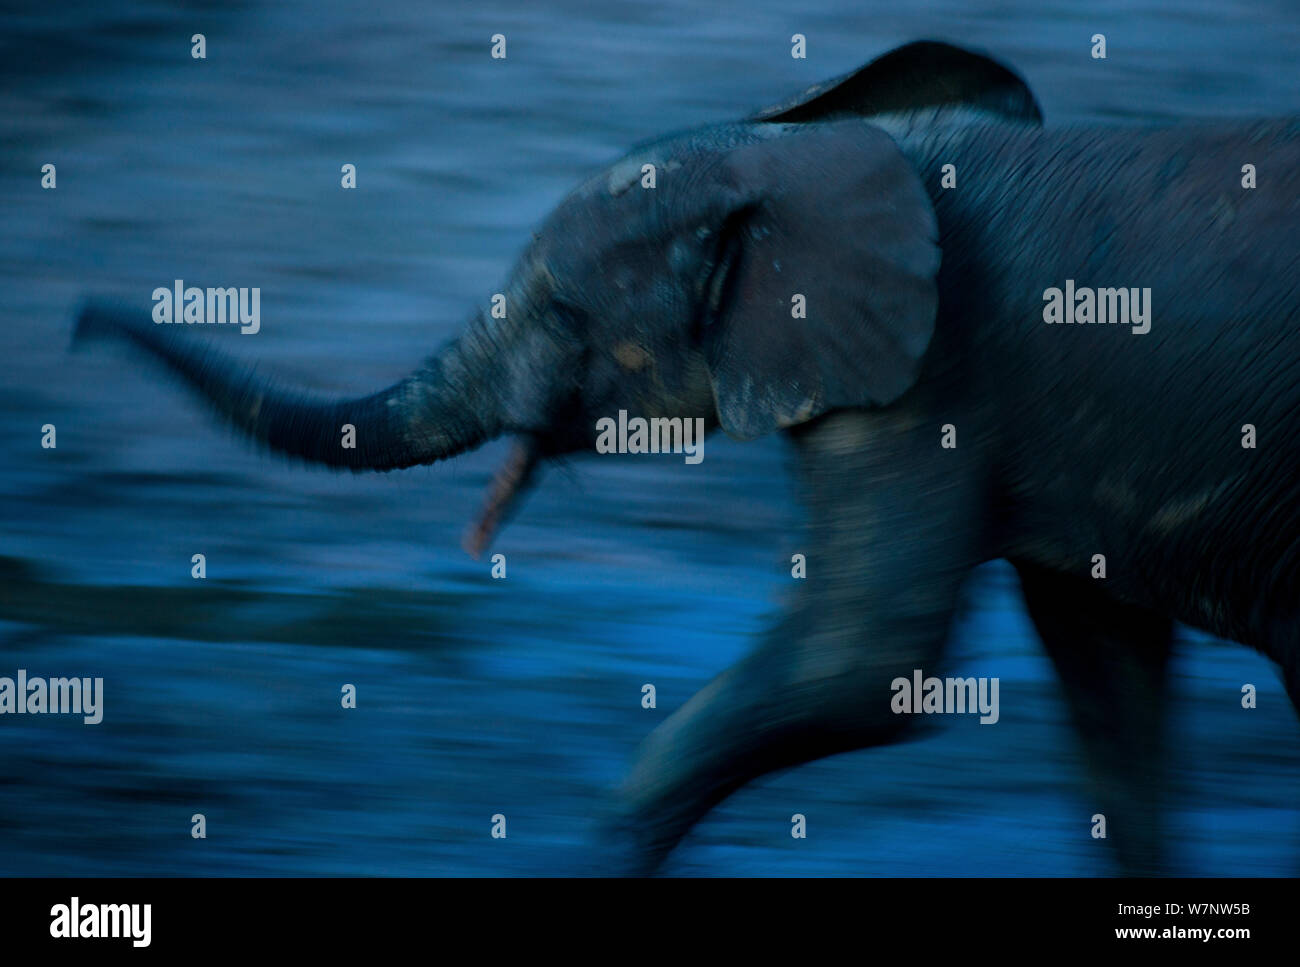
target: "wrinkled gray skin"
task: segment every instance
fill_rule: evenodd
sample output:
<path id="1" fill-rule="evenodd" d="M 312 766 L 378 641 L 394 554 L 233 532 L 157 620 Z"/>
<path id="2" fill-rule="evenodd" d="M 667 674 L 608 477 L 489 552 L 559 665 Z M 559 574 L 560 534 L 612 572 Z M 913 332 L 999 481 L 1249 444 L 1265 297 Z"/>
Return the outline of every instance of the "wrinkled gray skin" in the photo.
<path id="1" fill-rule="evenodd" d="M 232 422 L 276 449 L 331 466 L 383 470 L 436 461 L 506 433 L 521 440 L 469 545 L 480 550 L 544 457 L 594 448 L 596 420 L 625 409 L 633 416 L 700 417 L 742 439 L 785 429 L 792 441 L 809 516 L 807 575 L 796 604 L 745 659 L 715 679 L 650 735 L 610 811 L 605 857 L 632 871 L 651 871 L 714 804 L 757 776 L 833 753 L 895 741 L 913 718 L 891 713 L 892 679 L 939 671 L 961 584 L 976 564 L 1003 556 L 1019 569 L 1028 610 L 1062 678 L 1097 782 L 1095 803 L 1127 872 L 1164 871 L 1161 841 L 1166 666 L 1174 620 L 1255 647 L 1279 662 L 1292 700 L 1300 700 L 1300 450 L 1295 441 L 1300 395 L 1300 123 L 1288 121 L 1153 128 L 1042 128 L 1037 104 L 1017 76 L 989 60 L 943 44 L 905 46 L 856 72 L 743 122 L 680 134 L 639 148 L 571 193 L 539 230 L 506 287 L 508 319 L 480 318 L 408 380 L 363 401 L 315 402 L 268 386 L 139 310 L 88 305 L 78 330 L 122 335 L 162 358 Z M 1152 328 L 1045 325 L 1043 291 L 1068 279 L 1085 286 L 1151 287 Z M 357 449 L 340 448 L 342 423 L 358 427 Z M 807 319 L 791 319 L 792 294 L 807 296 Z M 956 166 L 958 188 L 939 187 L 943 164 Z M 641 188 L 642 164 L 656 164 L 657 188 Z M 1241 187 L 1244 163 L 1257 165 L 1258 188 Z M 1091 578 L 1093 554 L 1106 555 L 1106 579 Z M 942 425 L 956 427 L 958 447 L 940 447 Z M 1257 427 L 1258 448 L 1242 448 L 1245 423 Z"/>

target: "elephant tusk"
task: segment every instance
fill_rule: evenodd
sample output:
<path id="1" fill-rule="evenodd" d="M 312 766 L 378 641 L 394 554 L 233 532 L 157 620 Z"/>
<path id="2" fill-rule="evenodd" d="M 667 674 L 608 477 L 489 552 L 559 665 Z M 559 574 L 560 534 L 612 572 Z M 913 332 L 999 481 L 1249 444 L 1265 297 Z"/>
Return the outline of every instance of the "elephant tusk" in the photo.
<path id="1" fill-rule="evenodd" d="M 489 488 L 486 502 L 477 523 L 467 531 L 462 541 L 462 548 L 476 559 L 480 558 L 494 537 L 496 532 L 517 503 L 518 496 L 528 488 L 539 461 L 538 449 L 531 437 L 515 440 L 505 462 L 495 476 Z"/>

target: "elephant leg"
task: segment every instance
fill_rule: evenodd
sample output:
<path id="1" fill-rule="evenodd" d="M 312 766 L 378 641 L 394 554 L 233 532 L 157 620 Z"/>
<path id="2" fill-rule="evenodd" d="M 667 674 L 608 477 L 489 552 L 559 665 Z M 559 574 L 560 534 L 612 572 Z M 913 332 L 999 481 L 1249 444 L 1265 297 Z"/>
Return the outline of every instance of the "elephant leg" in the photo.
<path id="1" fill-rule="evenodd" d="M 1279 673 L 1295 711 L 1300 717 L 1300 618 L 1293 617 L 1275 627 L 1266 639 L 1261 650 L 1279 665 Z"/>
<path id="2" fill-rule="evenodd" d="M 1293 658 L 1281 664 L 1281 672 L 1286 689 L 1298 716 L 1300 716 L 1300 662 Z"/>
<path id="3" fill-rule="evenodd" d="M 649 735 L 619 795 L 608 860 L 632 872 L 653 872 L 696 821 L 727 796 L 758 776 L 832 754 L 895 741 L 913 716 L 893 713 L 891 683 L 920 669 L 929 674 L 940 658 L 964 578 L 978 561 L 979 529 L 986 516 L 978 506 L 970 457 L 940 447 L 939 423 L 907 412 L 848 412 L 834 414 L 794 433 L 807 509 L 806 579 L 799 581 L 797 605 L 763 637 L 755 651 L 712 681 Z"/>
<path id="4" fill-rule="evenodd" d="M 1173 639 L 1173 621 L 1164 615 L 1110 599 L 1088 579 L 1055 573 L 1017 562 L 1027 610 L 1061 678 L 1073 721 L 1080 735 L 1096 791 L 1098 811 L 1106 816 L 1107 838 L 1115 848 L 1123 871 L 1129 875 L 1149 875 L 1165 872 L 1162 822 L 1166 776 L 1165 724 L 1167 707 L 1167 666 Z"/>

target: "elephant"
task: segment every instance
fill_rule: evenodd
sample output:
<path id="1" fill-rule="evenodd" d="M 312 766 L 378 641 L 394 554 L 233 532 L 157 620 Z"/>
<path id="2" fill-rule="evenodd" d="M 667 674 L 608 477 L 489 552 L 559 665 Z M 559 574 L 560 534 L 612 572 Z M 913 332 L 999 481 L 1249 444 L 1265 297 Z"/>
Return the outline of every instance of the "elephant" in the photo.
<path id="1" fill-rule="evenodd" d="M 481 553 L 550 459 L 594 449 L 599 421 L 624 411 L 648 418 L 693 418 L 738 440 L 785 434 L 806 516 L 807 572 L 793 603 L 739 660 L 653 729 L 605 813 L 601 853 L 618 871 L 651 874 L 709 809 L 755 778 L 833 754 L 895 742 L 917 718 L 896 713 L 892 682 L 941 667 L 963 584 L 978 564 L 1004 558 L 1018 572 L 1026 610 L 1060 678 L 1118 865 L 1128 874 L 1169 870 L 1165 834 L 1168 663 L 1176 621 L 1257 650 L 1276 662 L 1293 703 L 1300 703 L 1300 305 L 1300 132 L 1297 119 L 1049 127 L 1023 78 L 986 54 L 922 40 L 751 116 L 646 142 L 583 182 L 556 207 L 526 245 L 504 289 L 506 313 L 481 312 L 405 379 L 362 399 L 317 398 L 257 377 L 230 357 L 149 323 L 146 308 L 92 299 L 81 306 L 75 334 L 122 338 L 163 363 L 228 422 L 271 449 L 326 467 L 386 471 L 444 460 L 506 434 L 515 444 L 465 545 Z M 343 424 L 355 426 L 354 446 L 340 445 Z"/>

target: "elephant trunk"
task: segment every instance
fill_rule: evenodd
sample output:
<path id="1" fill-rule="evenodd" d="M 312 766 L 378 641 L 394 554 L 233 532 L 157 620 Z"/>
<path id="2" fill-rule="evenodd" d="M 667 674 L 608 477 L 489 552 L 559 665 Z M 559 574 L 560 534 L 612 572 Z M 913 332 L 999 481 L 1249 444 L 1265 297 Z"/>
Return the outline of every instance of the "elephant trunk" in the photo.
<path id="1" fill-rule="evenodd" d="M 338 468 L 386 471 L 445 459 L 477 446 L 502 432 L 496 386 L 489 373 L 491 340 L 475 328 L 428 360 L 422 369 L 378 393 L 353 399 L 314 399 L 272 384 L 224 354 L 161 330 L 143 311 L 91 302 L 79 314 L 73 342 L 97 335 L 121 338 L 155 356 L 237 428 L 272 449 L 311 462 Z"/>

